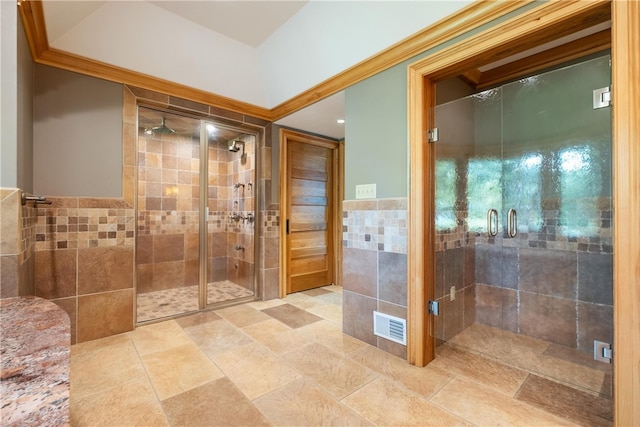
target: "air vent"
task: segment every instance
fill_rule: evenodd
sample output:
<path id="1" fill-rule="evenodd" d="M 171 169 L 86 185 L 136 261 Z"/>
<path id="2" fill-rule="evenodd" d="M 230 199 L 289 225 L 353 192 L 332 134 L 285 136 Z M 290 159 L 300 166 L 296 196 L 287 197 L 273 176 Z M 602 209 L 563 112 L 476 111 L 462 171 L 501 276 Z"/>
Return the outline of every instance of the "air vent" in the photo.
<path id="1" fill-rule="evenodd" d="M 374 328 L 374 334 L 384 338 L 401 344 L 406 346 L 406 320 L 375 311 L 373 312 Z"/>

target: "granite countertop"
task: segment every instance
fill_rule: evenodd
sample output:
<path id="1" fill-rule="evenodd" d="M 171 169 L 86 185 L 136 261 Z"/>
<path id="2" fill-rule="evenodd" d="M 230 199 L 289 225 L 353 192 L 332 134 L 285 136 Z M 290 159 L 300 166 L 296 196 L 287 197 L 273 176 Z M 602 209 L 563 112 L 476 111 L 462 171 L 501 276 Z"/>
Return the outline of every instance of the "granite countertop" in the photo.
<path id="1" fill-rule="evenodd" d="M 57 426 L 69 424 L 69 379 L 70 357 L 70 321 L 65 311 L 52 302 L 36 297 L 19 297 L 0 300 L 0 425 L 5 426 Z"/>

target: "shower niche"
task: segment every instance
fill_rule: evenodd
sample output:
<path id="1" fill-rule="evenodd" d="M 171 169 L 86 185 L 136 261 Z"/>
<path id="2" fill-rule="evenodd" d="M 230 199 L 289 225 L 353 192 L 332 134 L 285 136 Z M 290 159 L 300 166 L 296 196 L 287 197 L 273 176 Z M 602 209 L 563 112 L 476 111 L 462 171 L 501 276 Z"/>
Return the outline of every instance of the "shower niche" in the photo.
<path id="1" fill-rule="evenodd" d="M 147 107 L 138 106 L 138 119 L 136 205 L 136 257 L 137 323 L 145 322 L 254 299 L 256 298 L 255 262 L 256 149 L 257 132 L 251 129 L 205 120 Z"/>

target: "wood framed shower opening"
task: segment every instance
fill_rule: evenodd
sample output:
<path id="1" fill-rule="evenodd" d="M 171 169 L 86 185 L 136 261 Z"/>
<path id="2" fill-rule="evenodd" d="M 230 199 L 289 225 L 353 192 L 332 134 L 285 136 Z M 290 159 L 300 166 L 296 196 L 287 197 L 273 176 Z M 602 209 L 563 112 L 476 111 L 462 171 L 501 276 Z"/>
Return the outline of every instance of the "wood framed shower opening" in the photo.
<path id="1" fill-rule="evenodd" d="M 640 49 L 640 1 L 606 1 L 548 2 L 466 40 L 443 49 L 410 65 L 408 71 L 408 108 L 410 164 L 408 290 L 408 361 L 422 367 L 435 357 L 434 321 L 427 311 L 427 301 L 433 298 L 433 285 L 435 278 L 433 218 L 435 208 L 432 196 L 434 188 L 434 151 L 427 141 L 427 132 L 434 124 L 435 83 L 485 64 L 544 43 L 549 40 L 611 19 L 612 79 L 613 115 L 612 119 L 613 147 L 614 241 L 614 344 L 614 408 L 616 425 L 634 425 L 640 422 L 640 407 L 636 404 L 640 399 L 640 217 L 639 175 L 640 161 L 639 132 L 640 84 L 636 77 L 640 71 L 640 63 L 637 53 Z"/>

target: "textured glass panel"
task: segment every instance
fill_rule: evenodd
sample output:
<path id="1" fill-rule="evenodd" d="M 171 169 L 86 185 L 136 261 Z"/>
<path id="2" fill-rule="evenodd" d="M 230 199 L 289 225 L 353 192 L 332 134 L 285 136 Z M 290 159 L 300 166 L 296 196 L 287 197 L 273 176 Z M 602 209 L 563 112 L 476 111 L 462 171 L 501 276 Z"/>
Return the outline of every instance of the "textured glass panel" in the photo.
<path id="1" fill-rule="evenodd" d="M 487 233 L 487 214 L 490 208 L 502 212 L 502 161 L 498 158 L 475 158 L 469 160 L 467 180 L 467 194 L 468 214 L 467 223 L 469 231 L 480 233 Z"/>
<path id="2" fill-rule="evenodd" d="M 455 211 L 457 199 L 456 198 L 456 192 L 457 172 L 454 160 L 436 160 L 435 168 L 436 180 L 436 188 L 435 197 L 436 213 L 435 222 L 436 230 L 450 230 L 456 227 L 456 215 Z"/>

